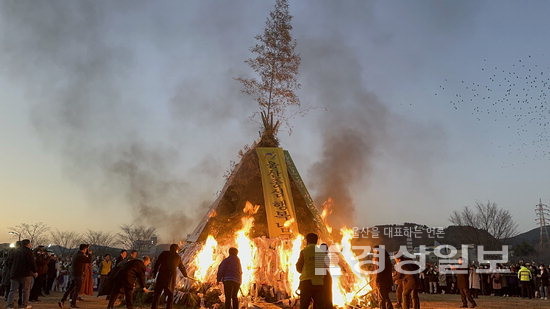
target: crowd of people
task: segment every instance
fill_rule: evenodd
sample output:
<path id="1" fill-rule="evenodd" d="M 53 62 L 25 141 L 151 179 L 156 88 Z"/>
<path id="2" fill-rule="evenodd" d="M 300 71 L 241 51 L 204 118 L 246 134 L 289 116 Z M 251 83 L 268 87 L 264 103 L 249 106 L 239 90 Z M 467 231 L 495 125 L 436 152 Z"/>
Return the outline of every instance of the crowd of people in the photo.
<path id="1" fill-rule="evenodd" d="M 151 308 L 157 309 L 161 298 L 165 300 L 167 309 L 172 308 L 178 270 L 186 278 L 187 274 L 179 253 L 179 245 L 172 244 L 169 250 L 161 253 L 154 261 L 148 256 L 138 257 L 139 253 L 135 250 L 130 251 L 122 250 L 114 260 L 109 254 L 95 257 L 88 244 L 82 244 L 71 258 L 61 258 L 39 246 L 33 250 L 31 242 L 26 239 L 16 243 L 16 248 L 3 257 L 2 265 L 0 292 L 6 299 L 9 308 L 33 308 L 30 303 L 40 301 L 39 298 L 54 291 L 64 292 L 57 306 L 64 308 L 68 300 L 71 308 L 79 308 L 78 302 L 82 300 L 81 295 L 93 295 L 97 290 L 97 296 L 106 295 L 108 300 L 108 309 L 113 308 L 117 301 L 132 309 L 135 286 L 145 293 L 154 292 Z M 417 263 L 407 263 L 406 257 L 395 257 L 393 262 L 387 251 L 375 246 L 373 258 L 377 260 L 383 259 L 385 267 L 374 275 L 371 282 L 376 291 L 381 309 L 394 309 L 389 293 L 396 292 L 397 300 L 395 307 L 405 309 L 420 308 L 419 293 L 440 294 L 461 294 L 462 307 L 476 307 L 476 298 L 483 295 L 548 299 L 549 271 L 545 265 L 532 263 L 522 263 L 515 265 L 500 265 L 498 271 L 490 271 L 487 266 L 467 265 L 459 258 L 459 264 L 451 267 L 449 271 L 440 272 L 438 266 L 428 264 L 422 271 Z M 328 264 L 324 252 L 328 252 L 326 244 L 319 246 L 325 250 L 318 250 L 318 235 L 311 233 L 306 236 L 307 245 L 301 251 L 295 270 L 300 273 L 300 309 L 306 309 L 313 303 L 315 309 L 332 308 L 332 280 L 330 272 L 318 272 Z M 228 254 L 218 267 L 217 280 L 223 287 L 226 309 L 239 309 L 238 294 L 242 280 L 242 271 L 237 248 L 230 248 Z M 153 292 L 147 289 L 146 281 L 156 278 Z"/>
<path id="2" fill-rule="evenodd" d="M 462 257 L 458 258 L 456 265 L 448 265 L 442 273 L 439 267 L 429 264 L 422 268 L 419 263 L 404 256 L 394 255 L 394 261 L 390 258 L 390 254 L 382 247 L 374 247 L 372 266 L 381 268 L 372 276 L 371 284 L 374 288 L 381 309 L 389 309 L 398 308 L 407 309 L 412 308 L 416 309 L 420 308 L 419 294 L 424 293 L 439 294 L 460 294 L 463 308 L 473 308 L 477 307 L 476 299 L 481 295 L 489 295 L 507 297 L 537 298 L 541 300 L 548 300 L 549 280 L 549 268 L 542 264 L 528 263 L 521 262 L 514 265 L 499 265 L 497 269 L 489 269 L 488 265 L 467 264 Z M 315 308 L 332 308 L 332 302 L 330 297 L 331 283 L 330 273 L 320 273 L 314 271 L 328 266 L 323 252 L 327 252 L 326 248 L 322 250 L 315 250 L 319 237 L 315 234 L 311 233 L 306 236 L 307 245 L 301 252 L 296 268 L 301 274 L 300 279 L 300 309 L 307 309 L 312 301 Z M 389 295 L 392 290 L 396 293 L 397 302 L 393 304 Z"/>
<path id="3" fill-rule="evenodd" d="M 458 265 L 441 272 L 437 266 L 428 264 L 424 269 L 416 274 L 408 274 L 402 271 L 397 271 L 394 267 L 390 267 L 391 277 L 388 271 L 383 271 L 375 276 L 382 308 L 393 308 L 389 299 L 388 293 L 391 289 L 396 292 L 397 297 L 396 308 L 420 308 L 418 294 L 422 293 L 433 294 L 460 294 L 463 308 L 478 306 L 475 299 L 483 295 L 507 297 L 519 297 L 533 299 L 548 300 L 548 295 L 550 282 L 549 269 L 544 264 L 526 263 L 522 262 L 512 265 L 499 265 L 496 270 L 492 270 L 486 265 L 479 266 L 475 263 L 464 265 L 463 258 L 458 258 Z M 404 258 L 400 257 L 395 260 L 396 264 L 402 262 Z M 405 264 L 403 270 L 410 271 L 415 269 L 404 269 L 412 264 Z M 386 265 L 390 265 L 389 256 L 386 251 L 387 259 Z"/>
<path id="4" fill-rule="evenodd" d="M 151 257 L 145 256 L 139 258 L 136 250 L 129 251 L 121 250 L 118 256 L 113 260 L 109 254 L 94 258 L 93 253 L 88 244 L 81 244 L 76 254 L 68 258 L 61 258 L 39 246 L 33 250 L 31 242 L 27 239 L 16 242 L 16 248 L 7 253 L 2 259 L 1 263 L 0 292 L 6 300 L 8 309 L 16 307 L 29 309 L 33 307 L 30 303 L 40 301 L 39 297 L 49 295 L 51 291 L 64 292 L 58 303 L 59 308 L 65 308 L 67 300 L 71 308 L 79 308 L 78 302 L 83 300 L 81 295 L 93 295 L 96 290 L 98 296 L 107 294 L 108 308 L 113 308 L 117 300 L 128 308 L 133 309 L 134 287 L 138 286 L 146 293 L 152 292 L 146 286 L 146 281 L 156 277 L 152 308 L 156 309 L 163 294 L 166 301 L 166 308 L 170 309 L 173 302 L 173 292 L 175 288 L 177 268 L 186 277 L 186 272 L 178 252 L 179 248 L 177 244 L 172 244 L 169 251 L 161 252 L 153 266 Z M 123 294 L 122 299 L 118 294 Z"/>
<path id="5" fill-rule="evenodd" d="M 550 283 L 549 268 L 543 264 L 538 265 L 533 262 L 519 262 L 521 263 L 510 265 L 500 265 L 497 271 L 487 271 L 488 266 L 481 266 L 474 264 L 470 265 L 468 274 L 469 278 L 469 288 L 472 295 L 476 298 L 481 295 L 486 295 L 508 297 L 537 298 L 543 300 L 548 300 L 548 292 Z M 424 293 L 437 294 L 457 293 L 457 277 L 451 273 L 440 273 L 437 266 L 428 265 L 425 271 L 419 274 L 419 290 Z"/>
<path id="6" fill-rule="evenodd" d="M 69 288 L 72 259 L 71 257 L 61 257 L 52 252 L 48 252 L 44 246 L 39 246 L 31 251 L 33 252 L 36 276 L 32 281 L 32 285 L 29 292 L 28 302 L 39 302 L 41 296 L 50 295 L 51 291 L 64 292 Z M 94 263 L 86 264 L 83 276 L 83 284 L 78 294 L 85 295 L 93 295 L 94 291 L 98 289 L 102 276 L 110 271 L 110 256 L 108 253 L 104 258 L 98 257 L 94 260 Z M 17 256 L 18 250 L 25 241 L 15 243 L 16 248 L 10 250 L 4 253 L 0 260 L 0 294 L 7 300 L 10 291 L 12 266 Z M 17 299 L 20 307 L 23 301 L 22 292 L 20 292 Z M 104 267 L 108 264 L 108 270 Z"/>

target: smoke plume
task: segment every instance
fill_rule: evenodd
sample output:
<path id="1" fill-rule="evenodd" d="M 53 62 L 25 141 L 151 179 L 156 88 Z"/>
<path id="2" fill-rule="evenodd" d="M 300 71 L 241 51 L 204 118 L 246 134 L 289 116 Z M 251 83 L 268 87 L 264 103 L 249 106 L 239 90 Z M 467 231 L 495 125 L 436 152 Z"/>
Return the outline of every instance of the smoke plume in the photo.
<path id="1" fill-rule="evenodd" d="M 155 226 L 169 239 L 180 239 L 195 225 L 190 223 L 205 200 L 213 199 L 212 183 L 217 175 L 222 182 L 223 164 L 205 155 L 222 152 L 220 145 L 228 150 L 218 155 L 225 159 L 257 135 L 255 125 L 243 121 L 257 109 L 256 104 L 241 94 L 233 77 L 246 75 L 247 66 L 242 62 L 249 57 L 248 49 L 264 25 L 265 16 L 273 4 L 266 2 L 164 2 L 160 4 L 142 1 L 21 1 L 0 2 L 0 67 L 29 103 L 32 125 L 47 149 L 62 158 L 63 167 L 71 179 L 87 191 L 95 207 L 101 208 L 106 200 L 119 200 L 123 206 L 130 205 L 134 222 Z M 367 70 L 345 40 L 362 39 L 364 24 L 356 24 L 367 15 L 366 22 L 370 26 L 374 4 L 361 2 L 354 6 L 345 6 L 333 1 L 307 3 L 291 2 L 291 12 L 295 17 L 295 33 L 302 59 L 302 103 L 328 109 L 326 113 L 312 113 L 305 122 L 318 124 L 307 127 L 307 139 L 323 136 L 321 158 L 312 168 L 310 175 L 319 203 L 331 196 L 336 203 L 333 216 L 335 225 L 346 224 L 359 206 L 355 194 L 359 185 L 369 181 L 375 158 L 390 153 L 402 153 L 401 161 L 416 165 L 419 157 L 431 156 L 420 149 L 432 149 L 420 141 L 410 144 L 396 136 L 428 136 L 429 144 L 434 130 L 420 128 L 391 113 L 376 95 L 366 88 L 362 75 Z M 386 44 L 392 37 L 380 26 L 368 39 Z M 344 25 L 347 38 L 335 32 L 339 24 Z"/>
<path id="2" fill-rule="evenodd" d="M 0 4 L 1 55 L 2 66 L 15 82 L 25 85 L 25 95 L 30 104 L 31 123 L 49 151 L 61 154 L 64 168 L 71 179 L 83 187 L 97 211 L 110 212 L 101 205 L 108 201 L 119 201 L 123 206 L 130 205 L 132 218 L 120 218 L 120 224 L 129 222 L 156 227 L 165 241 L 177 241 L 183 239 L 193 226 L 192 221 L 211 198 L 212 189 L 201 191 L 189 184 L 189 176 L 184 173 L 186 167 L 194 172 L 192 181 L 199 183 L 212 175 L 213 166 L 218 163 L 208 160 L 197 160 L 195 165 L 184 162 L 189 158 L 184 148 L 186 135 L 173 132 L 190 131 L 196 124 L 193 120 L 194 115 L 204 115 L 211 105 L 208 101 L 194 109 L 190 102 L 203 103 L 196 96 L 200 90 L 185 97 L 179 97 L 180 82 L 176 76 L 174 85 L 166 85 L 167 81 L 149 78 L 148 66 L 141 66 L 143 48 L 137 44 L 147 42 L 170 44 L 165 42 L 154 42 L 156 30 L 166 33 L 166 29 L 138 28 L 146 21 L 139 15 L 148 10 L 154 16 L 157 12 L 146 9 L 147 3 L 121 2 L 116 3 L 87 1 L 72 2 L 58 1 L 37 2 L 25 1 L 7 1 Z M 165 110 L 170 112 L 178 109 L 186 112 L 189 119 L 174 117 L 167 123 L 159 122 L 158 114 Z M 225 114 L 199 118 L 222 123 L 227 114 L 235 111 L 225 107 Z M 214 98 L 222 97 L 226 88 L 208 92 Z M 162 58 L 153 60 L 158 68 L 164 66 Z M 167 93 L 160 97 L 147 96 L 151 93 Z M 220 179 L 224 170 L 216 166 Z M 169 29 L 177 36 L 177 26 Z M 137 88 L 141 96 L 135 95 Z M 140 36 L 141 40 L 131 37 Z"/>
<path id="3" fill-rule="evenodd" d="M 304 52 L 309 56 L 304 58 L 304 88 L 316 89 L 315 97 L 309 97 L 327 110 L 319 118 L 318 127 L 322 137 L 321 158 L 310 168 L 310 176 L 315 194 L 316 204 L 321 207 L 329 198 L 332 200 L 331 211 L 328 221 L 338 231 L 340 227 L 356 224 L 357 209 L 369 205 L 359 205 L 357 196 L 366 190 L 373 177 L 372 170 L 375 162 L 385 157 L 391 157 L 391 161 L 398 165 L 402 165 L 404 170 L 413 171 L 418 178 L 427 179 L 435 158 L 439 157 L 443 135 L 437 127 L 423 126 L 405 119 L 389 110 L 386 105 L 373 92 L 368 90 L 362 77 L 364 70 L 359 59 L 346 44 L 338 39 L 327 41 L 308 41 Z"/>

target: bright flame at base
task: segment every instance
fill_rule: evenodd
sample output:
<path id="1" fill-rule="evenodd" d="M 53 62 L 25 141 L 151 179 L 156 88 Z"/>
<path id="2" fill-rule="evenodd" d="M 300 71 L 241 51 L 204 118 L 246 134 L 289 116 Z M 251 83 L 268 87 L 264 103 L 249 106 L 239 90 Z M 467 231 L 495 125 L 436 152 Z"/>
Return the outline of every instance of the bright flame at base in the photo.
<path id="1" fill-rule="evenodd" d="M 201 282 L 210 282 L 215 283 L 217 268 L 227 254 L 229 247 L 236 247 L 239 251 L 239 256 L 243 273 L 241 287 L 242 293 L 246 296 L 250 295 L 254 298 L 258 293 L 259 286 L 266 285 L 271 287 L 282 294 L 284 298 L 297 298 L 300 274 L 296 271 L 295 266 L 300 254 L 301 249 L 304 245 L 304 237 L 298 233 L 294 239 L 269 239 L 262 237 L 251 239 L 251 231 L 254 225 L 253 215 L 259 208 L 247 203 L 245 214 L 241 220 L 242 226 L 227 243 L 220 246 L 213 236 L 209 235 L 202 247 L 196 248 L 195 252 L 190 261 L 190 270 L 194 269 L 194 277 Z M 334 306 L 343 307 L 352 303 L 358 296 L 363 295 L 371 290 L 368 277 L 353 272 L 351 266 L 356 264 L 358 260 L 352 249 L 353 230 L 345 228 L 341 230 L 342 238 L 340 244 L 334 244 L 340 249 L 339 262 L 331 267 L 331 274 L 336 270 L 340 270 L 340 276 L 332 275 L 332 289 Z"/>
<path id="2" fill-rule="evenodd" d="M 242 218 L 243 228 L 236 232 L 236 246 L 239 252 L 239 257 L 241 262 L 242 272 L 242 280 L 241 289 L 243 294 L 248 296 L 250 287 L 254 280 L 255 276 L 255 258 L 257 254 L 257 249 L 253 241 L 250 240 L 249 236 L 249 232 L 253 225 L 254 218 L 250 217 L 245 217 L 247 218 Z"/>
<path id="3" fill-rule="evenodd" d="M 203 282 L 207 280 L 208 276 L 208 272 L 211 267 L 215 249 L 219 246 L 217 242 L 212 235 L 209 235 L 206 241 L 201 250 L 196 256 L 194 265 L 195 264 L 196 268 L 194 273 L 194 277 L 198 280 Z"/>

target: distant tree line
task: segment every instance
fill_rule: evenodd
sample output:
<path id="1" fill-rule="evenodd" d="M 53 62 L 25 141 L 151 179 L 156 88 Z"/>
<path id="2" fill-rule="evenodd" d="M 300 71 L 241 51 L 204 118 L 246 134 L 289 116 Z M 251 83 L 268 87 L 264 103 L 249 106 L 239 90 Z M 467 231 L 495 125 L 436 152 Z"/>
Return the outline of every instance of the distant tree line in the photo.
<path id="1" fill-rule="evenodd" d="M 469 241 L 474 244 L 480 244 L 488 246 L 499 246 L 518 234 L 518 225 L 514 220 L 511 214 L 508 210 L 501 208 L 494 202 L 489 201 L 485 203 L 477 202 L 472 206 L 467 206 L 459 211 L 453 211 L 449 219 L 454 225 L 473 228 L 476 232 L 467 233 L 467 235 L 463 235 L 465 241 Z M 524 241 L 511 247 L 514 258 L 531 258 L 537 254 L 537 250 L 530 244 Z M 489 233 L 495 239 L 484 237 L 483 232 Z"/>
<path id="2" fill-rule="evenodd" d="M 156 244 L 158 238 L 158 234 L 156 228 L 130 224 L 120 225 L 120 233 L 112 233 L 103 231 L 89 230 L 83 233 L 54 229 L 42 222 L 35 223 L 23 223 L 9 228 L 9 233 L 15 239 L 29 239 L 34 247 L 41 245 L 46 246 L 56 246 L 59 255 L 66 256 L 72 253 L 74 248 L 78 247 L 79 244 L 86 243 L 95 248 L 95 253 L 100 254 L 110 247 L 120 247 L 125 249 L 143 251 Z"/>
<path id="3" fill-rule="evenodd" d="M 499 208 L 495 202 L 488 201 L 487 203 L 476 202 L 474 206 L 466 206 L 460 211 L 453 211 L 449 219 L 450 222 L 459 226 L 469 226 L 486 231 L 498 240 L 503 240 L 517 235 L 518 225 L 513 219 L 509 211 L 505 209 Z"/>

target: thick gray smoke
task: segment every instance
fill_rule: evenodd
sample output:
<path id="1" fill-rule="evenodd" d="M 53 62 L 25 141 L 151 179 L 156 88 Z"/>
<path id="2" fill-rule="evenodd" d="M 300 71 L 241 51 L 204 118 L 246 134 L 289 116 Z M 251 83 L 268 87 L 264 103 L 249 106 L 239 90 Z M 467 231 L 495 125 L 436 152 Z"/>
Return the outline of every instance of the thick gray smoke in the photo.
<path id="1" fill-rule="evenodd" d="M 127 2 L 65 1 L 5 1 L 0 4 L 0 63 L 16 84 L 24 85 L 26 97 L 29 101 L 32 123 L 47 148 L 62 155 L 66 172 L 86 190 L 98 211 L 108 211 L 101 206 L 107 199 L 131 206 L 133 218 L 120 218 L 120 224 L 135 223 L 157 227 L 164 241 L 181 240 L 195 224 L 192 220 L 203 212 L 204 204 L 213 197 L 212 187 L 202 192 L 189 185 L 190 180 L 199 183 L 203 178 L 213 177 L 212 170 L 218 170 L 220 180 L 224 169 L 209 158 L 196 160 L 195 164 L 187 164 L 194 176 L 184 173 L 183 164 L 190 158 L 184 147 L 192 130 L 199 130 L 202 123 L 223 124 L 230 113 L 240 113 L 238 104 L 230 108 L 227 103 L 223 113 L 213 115 L 208 113 L 215 101 L 222 98 L 234 101 L 237 91 L 226 94 L 228 87 L 218 87 L 214 90 L 195 78 L 194 92 L 181 90 L 182 84 L 191 89 L 190 84 L 172 76 L 163 81 L 151 78 L 157 72 L 148 72 L 151 66 L 140 66 L 142 61 L 156 61 L 156 67 L 166 66 L 162 59 L 148 59 L 136 50 L 148 50 L 137 44 L 166 44 L 166 50 L 171 51 L 171 42 L 157 40 L 157 31 L 167 35 L 180 36 L 180 31 L 173 25 L 153 22 L 140 16 L 145 12 L 161 19 L 146 3 Z M 164 123 L 157 118 L 161 112 L 175 112 L 169 123 Z M 168 89 L 164 97 L 146 96 L 155 93 Z M 172 62 L 170 73 L 174 75 L 177 70 Z M 221 76 L 231 83 L 231 76 Z M 173 81 L 171 87 L 164 86 L 169 81 Z M 150 55 L 157 55 L 154 47 Z M 143 27 L 149 22 L 151 27 Z"/>
<path id="2" fill-rule="evenodd" d="M 388 111 L 375 95 L 365 89 L 361 77 L 361 66 L 357 59 L 342 42 L 336 40 L 337 44 L 327 44 L 323 41 L 313 41 L 307 42 L 307 52 L 310 57 L 304 58 L 304 72 L 308 75 L 304 77 L 308 87 L 318 90 L 315 98 L 320 105 L 326 107 L 327 111 L 321 116 L 319 125 L 323 139 L 321 159 L 311 167 L 311 177 L 316 194 L 317 205 L 321 205 L 329 198 L 333 198 L 332 213 L 329 218 L 331 225 L 337 228 L 351 224 L 357 207 L 353 192 L 357 190 L 357 184 L 361 183 L 370 171 L 372 158 L 385 134 L 389 115 Z"/>
<path id="3" fill-rule="evenodd" d="M 364 70 L 357 56 L 339 39 L 325 41 L 309 41 L 305 47 L 308 57 L 304 57 L 304 87 L 317 90 L 313 98 L 321 106 L 326 107 L 326 112 L 321 115 L 318 125 L 322 136 L 322 152 L 320 160 L 313 165 L 310 171 L 310 176 L 316 195 L 316 204 L 320 206 L 331 197 L 332 201 L 332 212 L 328 220 L 332 226 L 338 228 L 355 224 L 356 210 L 360 207 L 368 207 L 368 205 L 358 205 L 357 196 L 367 190 L 366 186 L 372 180 L 372 168 L 375 160 L 380 160 L 382 156 L 390 156 L 395 164 L 403 166 L 404 170 L 413 170 L 419 178 L 428 178 L 435 157 L 439 157 L 441 153 L 443 136 L 438 128 L 425 127 L 411 122 L 390 111 L 375 94 L 367 89 L 361 74 Z"/>
<path id="4" fill-rule="evenodd" d="M 407 185 L 418 195 L 437 195 L 430 180 L 432 172 L 446 153 L 445 135 L 441 127 L 431 123 L 416 122 L 393 111 L 388 107 L 411 102 L 392 102 L 377 91 L 381 85 L 369 85 L 369 81 L 376 80 L 376 74 L 385 74 L 408 83 L 407 79 L 414 79 L 415 74 L 427 74 L 423 70 L 437 69 L 424 67 L 419 63 L 426 63 L 426 50 L 436 50 L 453 43 L 448 35 L 460 35 L 470 30 L 473 16 L 469 11 L 475 3 L 443 3 L 431 1 L 421 4 L 391 3 L 380 1 L 360 1 L 348 6 L 335 1 L 325 1 L 317 6 L 309 6 L 300 13 L 308 17 L 307 26 L 300 16 L 295 18 L 297 29 L 303 27 L 306 34 L 298 38 L 298 48 L 302 56 L 302 80 L 304 92 L 301 97 L 302 101 L 324 108 L 327 112 L 319 113 L 317 124 L 319 134 L 322 138 L 321 158 L 311 168 L 308 173 L 317 205 L 321 206 L 328 198 L 332 198 L 333 207 L 329 222 L 335 227 L 365 223 L 356 221 L 358 210 L 366 208 L 371 216 L 376 216 L 378 210 L 365 202 L 378 193 L 369 191 L 384 173 L 383 167 L 390 165 L 388 172 L 402 170 L 403 178 L 413 182 Z M 390 208 L 392 197 L 378 195 L 375 199 L 378 207 Z M 461 19 L 447 18 L 449 12 L 461 12 Z M 397 214 L 393 218 L 402 216 Z"/>
<path id="5" fill-rule="evenodd" d="M 262 31 L 271 3 L 258 1 L 226 2 L 212 1 L 178 2 L 100 1 L 20 1 L 0 1 L 0 68 L 21 88 L 29 102 L 33 126 L 49 151 L 61 154 L 66 171 L 72 179 L 86 189 L 98 208 L 104 200 L 124 197 L 123 204 L 132 206 L 133 221 L 158 227 L 171 240 L 183 237 L 195 225 L 190 223 L 205 200 L 213 199 L 212 181 L 217 176 L 221 179 L 225 165 L 206 155 L 219 152 L 221 143 L 227 150 L 221 157 L 226 158 L 258 135 L 255 123 L 242 124 L 256 109 L 255 103 L 239 93 L 239 86 L 232 78 L 245 75 L 248 68 L 241 62 L 250 56 L 248 48 L 254 44 L 253 36 Z M 307 139 L 323 136 L 321 160 L 313 166 L 310 179 L 314 182 L 319 203 L 332 196 L 336 203 L 333 217 L 336 224 L 347 222 L 358 205 L 355 196 L 359 184 L 368 182 L 375 156 L 388 152 L 403 154 L 400 159 L 416 166 L 428 153 L 419 149 L 433 149 L 421 141 L 410 143 L 396 136 L 425 137 L 431 143 L 431 133 L 392 114 L 378 98 L 365 87 L 362 74 L 366 70 L 346 42 L 362 37 L 364 25 L 355 23 L 365 17 L 369 25 L 373 3 L 360 2 L 347 6 L 334 1 L 304 3 L 291 1 L 299 50 L 302 57 L 302 103 L 328 109 L 319 117 L 318 126 L 307 126 Z M 372 31 L 367 39 L 384 43 L 392 38 L 384 31 Z M 345 24 L 346 40 L 331 31 Z M 310 122 L 320 113 L 312 112 L 305 121 Z"/>

